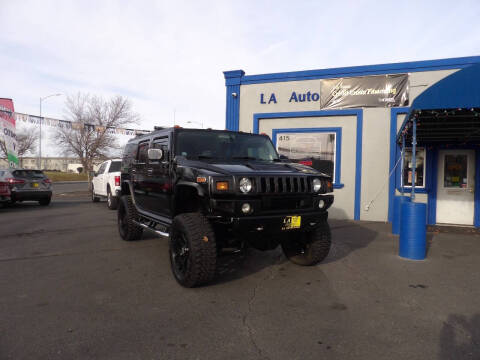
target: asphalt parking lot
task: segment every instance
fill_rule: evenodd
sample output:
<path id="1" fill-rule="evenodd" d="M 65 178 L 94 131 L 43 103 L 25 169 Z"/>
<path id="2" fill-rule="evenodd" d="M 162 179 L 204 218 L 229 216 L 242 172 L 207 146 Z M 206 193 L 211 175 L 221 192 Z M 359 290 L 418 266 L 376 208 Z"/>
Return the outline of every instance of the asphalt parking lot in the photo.
<path id="1" fill-rule="evenodd" d="M 397 238 L 390 235 L 388 224 L 331 221 L 334 245 L 327 260 L 318 266 L 306 268 L 289 263 L 279 250 L 264 253 L 250 249 L 246 256 L 230 256 L 222 258 L 217 280 L 209 286 L 195 289 L 185 289 L 177 285 L 170 272 L 166 240 L 145 233 L 141 241 L 129 243 L 120 240 L 116 227 L 116 213 L 107 209 L 105 202 L 93 203 L 80 185 L 57 187 L 52 205 L 44 209 L 33 202 L 0 209 L 0 359 L 364 359 L 480 359 L 480 235 L 471 234 L 429 233 L 429 259 L 419 262 L 403 260 L 396 256 Z"/>

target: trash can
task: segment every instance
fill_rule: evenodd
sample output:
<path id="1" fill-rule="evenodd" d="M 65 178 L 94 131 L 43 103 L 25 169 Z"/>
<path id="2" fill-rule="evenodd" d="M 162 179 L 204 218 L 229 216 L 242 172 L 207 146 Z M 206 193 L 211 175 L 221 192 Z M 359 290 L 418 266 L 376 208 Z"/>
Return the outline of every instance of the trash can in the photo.
<path id="1" fill-rule="evenodd" d="M 426 212 L 427 208 L 426 204 L 407 201 L 401 203 L 401 220 L 400 227 L 399 250 L 399 256 L 414 260 L 423 260 L 426 256 Z"/>
<path id="2" fill-rule="evenodd" d="M 401 213 L 401 205 L 403 202 L 410 201 L 410 197 L 404 196 L 395 196 L 394 199 L 393 219 L 392 222 L 392 234 L 398 235 L 400 233 Z"/>

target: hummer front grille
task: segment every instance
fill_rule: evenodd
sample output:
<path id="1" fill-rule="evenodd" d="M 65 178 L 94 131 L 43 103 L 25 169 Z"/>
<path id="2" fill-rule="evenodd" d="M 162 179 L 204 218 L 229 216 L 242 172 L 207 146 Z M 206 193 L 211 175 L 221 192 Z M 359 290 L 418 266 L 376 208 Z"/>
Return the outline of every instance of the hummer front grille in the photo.
<path id="1" fill-rule="evenodd" d="M 281 176 L 266 176 L 256 178 L 257 186 L 257 193 L 265 194 L 302 193 L 308 193 L 312 191 L 311 187 L 311 183 L 307 177 Z"/>

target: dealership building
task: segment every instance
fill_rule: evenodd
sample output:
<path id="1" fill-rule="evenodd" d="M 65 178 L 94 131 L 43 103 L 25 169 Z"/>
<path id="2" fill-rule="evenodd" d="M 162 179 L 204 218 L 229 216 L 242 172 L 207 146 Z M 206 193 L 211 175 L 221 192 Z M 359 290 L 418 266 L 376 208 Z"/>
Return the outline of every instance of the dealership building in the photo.
<path id="1" fill-rule="evenodd" d="M 230 130 L 268 134 L 279 152 L 296 161 L 316 167 L 331 175 L 334 181 L 335 203 L 329 214 L 333 218 L 378 221 L 391 221 L 394 216 L 393 198 L 402 191 L 409 194 L 414 179 L 416 201 L 427 203 L 427 223 L 432 224 L 455 224 L 480 227 L 480 56 L 447 59 L 255 75 L 247 75 L 241 70 L 224 72 L 226 87 L 226 128 Z M 414 119 L 417 127 L 416 166 L 412 172 L 412 123 Z M 402 139 L 405 139 L 405 160 L 402 160 Z"/>

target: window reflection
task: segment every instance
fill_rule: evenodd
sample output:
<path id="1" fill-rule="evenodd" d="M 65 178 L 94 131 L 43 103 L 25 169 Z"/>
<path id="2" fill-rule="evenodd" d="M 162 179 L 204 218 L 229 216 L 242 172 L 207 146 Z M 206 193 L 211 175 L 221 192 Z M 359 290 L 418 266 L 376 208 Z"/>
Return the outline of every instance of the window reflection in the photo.
<path id="1" fill-rule="evenodd" d="M 419 147 L 416 151 L 416 157 L 415 180 L 415 187 L 424 187 L 425 185 L 424 181 L 425 167 L 425 149 Z M 413 163 L 412 158 L 412 149 L 405 149 L 405 161 L 403 165 L 402 175 L 402 181 L 405 186 L 412 186 Z"/>

